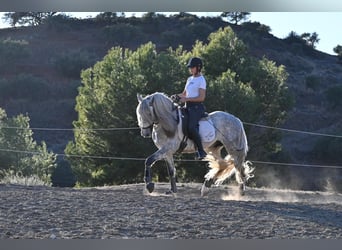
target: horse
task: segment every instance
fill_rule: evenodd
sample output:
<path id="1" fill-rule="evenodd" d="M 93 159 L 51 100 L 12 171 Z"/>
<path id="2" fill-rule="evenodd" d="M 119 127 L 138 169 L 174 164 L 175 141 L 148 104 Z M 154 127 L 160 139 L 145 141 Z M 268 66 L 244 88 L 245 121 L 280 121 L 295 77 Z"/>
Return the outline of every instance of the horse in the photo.
<path id="1" fill-rule="evenodd" d="M 156 92 L 144 97 L 137 93 L 138 104 L 136 110 L 137 119 L 140 131 L 142 137 L 152 139 L 158 150 L 146 158 L 145 163 L 145 171 L 144 182 L 149 193 L 153 192 L 155 186 L 152 181 L 151 172 L 151 168 L 155 162 L 163 159 L 166 161 L 171 187 L 167 193 L 177 193 L 176 178 L 176 172 L 173 155 L 178 151 L 184 137 L 182 126 L 181 111 L 179 105 L 164 93 Z M 231 114 L 221 111 L 215 111 L 208 114 L 207 120 L 211 123 L 215 130 L 214 136 L 208 141 L 202 141 L 203 146 L 208 155 L 204 160 L 209 161 L 209 171 L 204 177 L 205 180 L 201 188 L 201 197 L 207 194 L 212 184 L 219 185 L 234 174 L 239 187 L 240 194 L 244 196 L 246 183 L 249 179 L 253 177 L 253 169 L 250 162 L 245 160 L 248 150 L 248 146 L 246 134 L 242 123 L 238 118 Z M 193 153 L 196 149 L 194 144 L 190 139 L 181 153 Z M 221 151 L 224 147 L 228 154 L 224 157 L 221 156 Z"/>

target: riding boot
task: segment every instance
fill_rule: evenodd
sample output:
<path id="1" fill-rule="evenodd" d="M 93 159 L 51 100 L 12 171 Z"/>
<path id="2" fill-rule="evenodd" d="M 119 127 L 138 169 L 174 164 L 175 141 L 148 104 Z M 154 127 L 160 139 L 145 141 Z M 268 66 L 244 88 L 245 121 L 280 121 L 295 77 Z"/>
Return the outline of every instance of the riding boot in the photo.
<path id="1" fill-rule="evenodd" d="M 192 139 L 197 147 L 197 157 L 195 157 L 199 160 L 201 160 L 205 158 L 207 154 L 204 150 L 203 147 L 201 140 L 201 138 L 199 134 L 197 133 L 192 136 Z"/>

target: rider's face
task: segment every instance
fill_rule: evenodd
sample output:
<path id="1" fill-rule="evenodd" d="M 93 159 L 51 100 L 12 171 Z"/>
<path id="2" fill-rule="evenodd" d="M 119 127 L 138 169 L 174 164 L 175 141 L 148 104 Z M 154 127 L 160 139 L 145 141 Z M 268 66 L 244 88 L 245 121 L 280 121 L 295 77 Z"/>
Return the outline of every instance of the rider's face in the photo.
<path id="1" fill-rule="evenodd" d="M 189 72 L 193 75 L 197 75 L 198 74 L 198 70 L 197 67 L 189 67 Z"/>

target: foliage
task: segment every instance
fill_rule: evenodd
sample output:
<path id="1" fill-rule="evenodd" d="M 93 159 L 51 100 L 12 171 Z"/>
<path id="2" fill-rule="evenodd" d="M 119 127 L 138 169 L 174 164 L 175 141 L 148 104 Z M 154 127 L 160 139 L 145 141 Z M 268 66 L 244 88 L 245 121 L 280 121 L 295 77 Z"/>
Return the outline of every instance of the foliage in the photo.
<path id="1" fill-rule="evenodd" d="M 243 64 L 246 58 L 247 54 L 247 49 L 241 40 L 238 39 L 232 29 L 228 27 L 220 29 L 216 32 L 211 33 L 208 38 L 209 42 L 207 45 L 200 41 L 197 41 L 193 49 L 193 54 L 202 57 L 204 62 L 205 72 L 206 75 L 215 76 L 219 76 L 229 68 L 235 71 Z"/>
<path id="2" fill-rule="evenodd" d="M 39 177 L 39 179 L 46 183 L 50 183 L 50 177 L 52 172 L 55 167 L 56 155 L 51 152 L 48 152 L 45 142 L 39 145 L 33 140 L 33 133 L 29 125 L 29 117 L 23 115 L 19 115 L 12 118 L 8 118 L 4 110 L 0 109 L 0 169 L 6 171 L 12 171 L 13 175 L 19 174 L 24 177 L 29 177 L 35 175 Z"/>
<path id="3" fill-rule="evenodd" d="M 342 63 L 342 47 L 341 45 L 337 45 L 337 46 L 333 48 L 333 50 L 337 55 L 339 62 L 340 63 Z"/>
<path id="4" fill-rule="evenodd" d="M 9 12 L 4 14 L 4 20 L 9 23 L 13 27 L 17 25 L 17 24 L 22 25 L 36 26 L 42 24 L 47 18 L 51 17 L 57 13 L 58 12 Z"/>
<path id="5" fill-rule="evenodd" d="M 291 31 L 285 39 L 286 42 L 291 43 L 295 43 L 304 44 L 305 42 L 300 35 L 299 36 L 296 32 L 292 31 Z"/>
<path id="6" fill-rule="evenodd" d="M 80 19 L 72 17 L 69 16 L 63 13 L 62 12 L 61 14 L 50 16 L 45 20 L 45 24 L 46 23 L 49 30 L 54 30 L 59 32 L 68 31 L 72 30 L 73 29 L 81 28 L 86 22 L 91 23 L 91 20 L 85 19 Z"/>
<path id="7" fill-rule="evenodd" d="M 100 13 L 95 17 L 97 22 L 104 22 L 108 23 L 113 22 L 118 18 L 118 16 L 116 12 L 104 12 Z"/>
<path id="8" fill-rule="evenodd" d="M 278 66 L 273 62 L 265 58 L 258 60 L 248 56 L 246 47 L 235 35 L 231 28 L 227 27 L 209 35 L 209 43 L 206 45 L 200 42 L 195 45 L 193 51 L 204 59 L 205 69 L 206 76 L 215 77 L 222 75 L 229 68 L 231 73 L 235 72 L 229 77 L 240 86 L 244 86 L 245 96 L 244 101 L 241 100 L 243 96 L 238 96 L 239 91 L 234 90 L 240 105 L 236 105 L 236 112 L 234 109 L 234 105 L 230 105 L 229 110 L 234 112 L 239 117 L 245 117 L 244 121 L 250 122 L 255 121 L 259 123 L 271 126 L 276 126 L 280 124 L 285 120 L 287 111 L 293 106 L 293 99 L 290 95 L 286 84 L 287 74 L 284 66 Z M 280 138 L 280 133 L 275 131 L 265 131 L 261 133 L 256 131 L 249 135 L 252 149 L 249 155 L 253 157 L 262 154 L 266 156 L 278 151 L 277 142 Z M 240 106 L 243 107 L 248 104 L 249 109 L 239 109 Z M 226 101 L 219 100 L 224 104 Z M 255 99 L 259 100 L 256 103 Z"/>
<path id="9" fill-rule="evenodd" d="M 29 49 L 28 48 L 28 42 L 24 40 L 13 40 L 10 38 L 8 38 L 4 40 L 0 40 L 0 68 L 2 68 L 2 70 L 12 63 L 16 62 L 27 57 L 30 53 Z"/>
<path id="10" fill-rule="evenodd" d="M 68 144 L 65 151 L 66 155 L 77 155 L 78 157 L 67 157 L 80 185 L 96 185 L 141 182 L 143 178 L 143 163 L 139 161 L 121 161 L 120 157 L 145 157 L 155 151 L 151 141 L 142 139 L 137 131 L 95 130 L 99 128 L 132 127 L 136 126 L 136 120 L 135 109 L 137 104 L 136 93 L 152 93 L 157 91 L 172 94 L 182 92 L 188 71 L 185 65 L 190 56 L 195 55 L 203 57 L 205 73 L 208 83 L 207 107 L 208 111 L 221 110 L 232 112 L 244 120 L 252 122 L 257 120 L 269 125 L 276 125 L 283 121 L 290 102 L 285 83 L 287 75 L 284 66 L 278 67 L 272 62 L 266 59 L 258 60 L 248 56 L 246 46 L 238 39 L 230 28 L 225 28 L 213 33 L 208 37 L 208 44 L 198 41 L 190 52 L 186 51 L 181 47 L 160 52 L 156 52 L 156 46 L 150 42 L 140 46 L 137 50 L 133 51 L 119 47 L 112 48 L 104 58 L 92 67 L 82 72 L 82 85 L 79 89 L 76 107 L 78 114 L 78 120 L 73 122 L 76 129 L 74 133 L 75 141 Z M 178 166 L 183 180 L 198 180 L 203 178 L 203 172 L 194 170 L 199 166 L 190 166 L 180 162 Z M 275 151 L 275 143 L 279 138 L 265 132 L 256 143 L 260 149 Z M 154 171 L 154 178 L 165 180 L 165 173 L 156 167 Z M 84 131 L 80 128 L 90 128 Z"/>
<path id="11" fill-rule="evenodd" d="M 111 49 L 104 59 L 82 73 L 83 86 L 79 90 L 76 108 L 79 114 L 79 120 L 74 122 L 74 126 L 78 128 L 84 127 L 89 128 L 133 127 L 137 125 L 135 116 L 136 98 L 137 92 L 144 93 L 151 93 L 157 91 L 169 93 L 174 93 L 177 81 L 180 84 L 185 75 L 178 75 L 182 70 L 183 66 L 175 57 L 181 54 L 181 50 L 171 50 L 158 54 L 155 49 L 155 45 L 149 43 L 142 46 L 135 52 L 117 47 Z M 102 131 L 90 130 L 86 131 L 76 130 L 75 135 L 75 143 L 70 142 L 66 149 L 66 154 L 111 156 L 126 157 L 131 156 L 131 152 L 138 152 L 141 156 L 151 153 L 147 151 L 146 144 L 136 131 L 127 131 L 125 136 L 115 131 Z M 105 183 L 126 183 L 132 181 L 142 181 L 141 164 L 121 161 L 114 161 L 110 159 L 96 159 L 84 158 L 78 159 L 68 158 L 80 183 L 98 185 Z"/>
<path id="12" fill-rule="evenodd" d="M 310 33 L 306 32 L 301 35 L 301 38 L 306 41 L 306 45 L 310 47 L 315 48 L 317 43 L 318 43 L 320 39 L 318 38 L 318 34 L 316 32 Z"/>
<path id="13" fill-rule="evenodd" d="M 40 186 L 49 185 L 49 184 L 39 178 L 37 175 L 25 176 L 22 175 L 21 172 L 16 172 L 12 170 L 1 170 L 0 168 L 0 183 L 5 184 L 12 184 L 30 186 Z"/>
<path id="14" fill-rule="evenodd" d="M 216 110 L 218 106 L 222 110 L 234 114 L 244 121 L 251 121 L 257 119 L 257 112 L 259 108 L 259 103 L 255 92 L 249 84 L 244 84 L 243 82 L 236 80 L 236 73 L 229 69 L 225 72 L 222 75 L 213 80 L 210 80 L 210 84 L 208 94 L 206 100 L 207 105 L 206 106 L 208 110 Z"/>
<path id="15" fill-rule="evenodd" d="M 226 19 L 230 22 L 232 22 L 237 25 L 239 22 L 247 20 L 249 18 L 250 14 L 249 12 L 222 12 L 221 15 L 221 17 L 228 18 Z"/>
<path id="16" fill-rule="evenodd" d="M 304 33 L 300 35 L 293 31 L 291 31 L 288 36 L 284 39 L 284 41 L 292 46 L 293 53 L 298 54 L 304 53 L 309 55 L 313 55 L 314 49 L 316 45 L 319 41 L 318 34 L 315 32 L 311 34 L 312 33 Z"/>

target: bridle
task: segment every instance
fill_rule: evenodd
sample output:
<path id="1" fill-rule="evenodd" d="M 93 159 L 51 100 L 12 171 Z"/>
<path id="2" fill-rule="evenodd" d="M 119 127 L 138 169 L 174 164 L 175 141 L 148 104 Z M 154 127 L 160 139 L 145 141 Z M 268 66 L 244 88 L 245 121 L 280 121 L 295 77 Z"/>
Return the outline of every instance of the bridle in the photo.
<path id="1" fill-rule="evenodd" d="M 153 100 L 154 102 L 153 97 L 152 99 L 149 103 L 148 105 L 150 110 L 150 112 L 152 116 L 152 124 L 149 125 L 144 127 L 141 127 L 141 129 L 151 129 L 152 131 L 153 126 L 158 124 L 159 123 L 156 118 L 156 114 L 154 109 L 153 106 Z"/>
<path id="2" fill-rule="evenodd" d="M 156 115 L 153 105 L 154 101 L 153 97 L 148 104 L 150 111 L 150 112 L 152 116 L 152 124 L 149 125 L 144 127 L 141 127 L 141 129 L 151 129 L 152 131 L 153 126 L 158 124 L 160 122 L 157 119 L 157 115 Z M 173 109 L 175 111 L 179 110 L 178 109 L 177 106 L 174 106 Z M 177 114 L 177 123 L 179 123 L 180 118 Z M 171 98 L 174 104 L 175 103 L 177 102 L 172 98 Z M 179 98 L 178 101 L 181 99 L 177 96 Z"/>
<path id="3" fill-rule="evenodd" d="M 151 125 L 145 127 L 141 127 L 141 129 L 153 129 L 151 128 L 155 125 L 154 124 L 153 122 Z"/>

